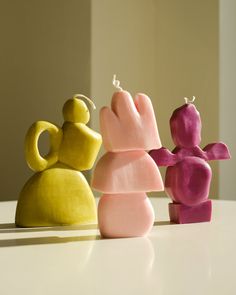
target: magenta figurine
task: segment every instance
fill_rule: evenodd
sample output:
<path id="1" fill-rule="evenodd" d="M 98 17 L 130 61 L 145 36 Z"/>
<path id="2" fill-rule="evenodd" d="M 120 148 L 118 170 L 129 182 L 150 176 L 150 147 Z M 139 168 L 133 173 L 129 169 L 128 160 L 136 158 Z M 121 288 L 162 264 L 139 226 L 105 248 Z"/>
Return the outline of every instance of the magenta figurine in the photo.
<path id="1" fill-rule="evenodd" d="M 132 96 L 127 91 L 123 91 L 114 75 L 113 84 L 117 89 L 112 98 L 111 107 L 105 107 L 100 110 L 100 120 L 101 132 L 106 153 L 100 159 L 95 167 L 91 182 L 93 188 L 102 193 L 101 197 L 98 204 L 98 224 L 101 235 L 105 238 L 119 238 L 143 236 L 148 234 L 152 227 L 154 222 L 154 210 L 145 192 L 165 190 L 158 167 L 146 151 L 153 149 L 160 148 L 161 144 L 153 108 L 151 101 L 145 94 L 137 94 L 133 100 Z"/>
<path id="2" fill-rule="evenodd" d="M 227 147 L 223 142 L 209 144 L 202 150 L 199 146 L 201 139 L 201 120 L 200 115 L 193 103 L 195 96 L 191 102 L 185 97 L 186 103 L 174 111 L 170 119 L 170 126 L 172 138 L 176 146 L 172 152 L 165 148 L 151 150 L 149 153 L 158 166 L 167 166 L 165 181 L 165 190 L 168 196 L 172 199 L 173 203 L 169 203 L 169 213 L 171 221 L 177 223 L 185 223 L 206 222 L 211 220 L 212 204 L 208 198 L 212 174 L 211 169 L 207 161 L 229 159 L 230 155 Z"/>

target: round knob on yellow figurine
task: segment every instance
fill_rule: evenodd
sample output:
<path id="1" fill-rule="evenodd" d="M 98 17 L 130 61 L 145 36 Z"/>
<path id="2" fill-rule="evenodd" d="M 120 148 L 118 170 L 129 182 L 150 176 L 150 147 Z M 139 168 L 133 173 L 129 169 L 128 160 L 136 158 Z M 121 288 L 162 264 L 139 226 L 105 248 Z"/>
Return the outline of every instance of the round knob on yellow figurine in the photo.
<path id="1" fill-rule="evenodd" d="M 92 101 L 92 100 L 85 96 L 81 94 L 75 94 L 72 99 L 67 100 L 63 107 L 63 112 L 64 120 L 67 122 L 80 123 L 87 124 L 90 118 L 90 113 L 88 108 L 86 104 L 83 100 L 77 98 L 79 98 L 80 97 L 86 99 L 91 105 L 93 109 L 97 109 Z"/>

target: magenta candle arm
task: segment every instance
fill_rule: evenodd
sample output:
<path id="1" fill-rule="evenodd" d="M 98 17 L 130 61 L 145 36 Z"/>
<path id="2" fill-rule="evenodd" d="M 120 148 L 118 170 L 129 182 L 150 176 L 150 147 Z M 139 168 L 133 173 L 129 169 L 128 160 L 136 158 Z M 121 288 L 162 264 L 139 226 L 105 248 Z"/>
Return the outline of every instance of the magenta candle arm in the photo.
<path id="1" fill-rule="evenodd" d="M 221 142 L 217 143 L 212 143 L 203 148 L 203 150 L 198 146 L 196 146 L 192 148 L 187 148 L 189 149 L 177 147 L 171 152 L 167 148 L 163 147 L 159 149 L 154 149 L 149 152 L 150 155 L 158 166 L 162 166 L 166 167 L 175 165 L 176 164 L 187 156 L 193 156 L 201 158 L 207 161 L 216 160 L 221 160 L 230 159 L 230 153 L 227 146 L 223 143 Z"/>
<path id="2" fill-rule="evenodd" d="M 172 166 L 176 164 L 177 162 L 177 156 L 168 150 L 167 148 L 163 147 L 159 149 L 154 149 L 149 152 L 149 154 L 153 159 L 158 166 Z"/>
<path id="3" fill-rule="evenodd" d="M 207 158 L 208 161 L 213 160 L 221 160 L 230 159 L 230 153 L 227 146 L 224 143 L 220 142 L 218 143 L 214 143 L 208 144 L 205 148 L 204 146 L 203 150 L 206 154 Z"/>

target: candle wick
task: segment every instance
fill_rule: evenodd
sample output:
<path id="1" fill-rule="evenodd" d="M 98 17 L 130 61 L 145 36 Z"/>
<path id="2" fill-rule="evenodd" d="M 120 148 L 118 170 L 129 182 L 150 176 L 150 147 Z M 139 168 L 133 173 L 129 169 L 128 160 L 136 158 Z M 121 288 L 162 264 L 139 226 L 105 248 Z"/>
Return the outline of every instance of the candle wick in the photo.
<path id="1" fill-rule="evenodd" d="M 79 97 L 86 99 L 95 111 L 96 107 L 94 103 L 91 99 L 86 96 L 82 94 L 76 94 L 72 97 L 75 98 L 81 98 Z"/>
<path id="2" fill-rule="evenodd" d="M 193 96 L 191 101 L 188 97 L 184 97 L 185 102 L 186 104 L 193 103 L 195 100 L 195 96 Z"/>
<path id="3" fill-rule="evenodd" d="M 121 86 L 120 85 L 120 81 L 116 79 L 116 74 L 114 74 L 113 77 L 112 83 L 114 87 L 120 91 L 122 91 L 123 90 Z"/>

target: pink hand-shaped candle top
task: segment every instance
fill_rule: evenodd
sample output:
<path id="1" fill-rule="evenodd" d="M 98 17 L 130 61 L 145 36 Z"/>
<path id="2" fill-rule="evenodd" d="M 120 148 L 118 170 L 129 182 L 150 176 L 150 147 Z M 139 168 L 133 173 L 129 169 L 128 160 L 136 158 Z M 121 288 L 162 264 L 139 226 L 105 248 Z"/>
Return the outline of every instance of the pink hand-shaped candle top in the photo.
<path id="1" fill-rule="evenodd" d="M 126 91 L 120 91 L 114 93 L 111 104 L 111 108 L 107 107 L 103 107 L 100 112 L 100 120 L 101 132 L 103 136 L 103 142 L 107 151 L 116 152 L 139 150 L 149 150 L 161 147 L 155 116 L 151 101 L 145 94 L 136 94 L 134 101 L 131 95 Z"/>

